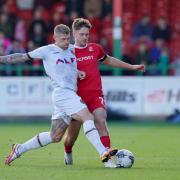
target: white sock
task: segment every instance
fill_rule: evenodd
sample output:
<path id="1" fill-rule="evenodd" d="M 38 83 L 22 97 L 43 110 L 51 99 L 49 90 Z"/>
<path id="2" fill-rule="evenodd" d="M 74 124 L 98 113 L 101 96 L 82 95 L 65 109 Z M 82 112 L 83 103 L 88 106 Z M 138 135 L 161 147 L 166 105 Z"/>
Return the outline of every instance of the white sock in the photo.
<path id="1" fill-rule="evenodd" d="M 52 143 L 52 139 L 50 135 L 50 132 L 43 132 L 41 133 L 29 140 L 19 146 L 18 151 L 21 154 L 32 149 L 36 149 L 47 145 L 51 143 Z"/>
<path id="2" fill-rule="evenodd" d="M 84 122 L 83 125 L 83 129 L 86 136 L 90 143 L 95 147 L 101 157 L 102 154 L 106 149 L 103 145 L 100 140 L 100 137 L 96 128 L 94 124 L 94 121 L 92 120 L 88 120 Z"/>

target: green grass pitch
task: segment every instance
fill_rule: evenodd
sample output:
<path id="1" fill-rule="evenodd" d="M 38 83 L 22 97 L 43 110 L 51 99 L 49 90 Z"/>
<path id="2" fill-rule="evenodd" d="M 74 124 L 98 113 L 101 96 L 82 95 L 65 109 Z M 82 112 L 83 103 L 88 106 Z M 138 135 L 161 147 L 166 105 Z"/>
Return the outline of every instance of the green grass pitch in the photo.
<path id="1" fill-rule="evenodd" d="M 99 160 L 98 155 L 93 147 L 87 141 L 82 132 L 81 132 L 74 148 L 74 166 L 65 166 L 63 163 L 63 149 L 62 142 L 58 144 L 52 144 L 46 147 L 26 153 L 22 157 L 18 159 L 10 166 L 5 166 L 4 163 L 5 158 L 8 154 L 12 143 L 17 142 L 21 143 L 35 135 L 39 132 L 46 131 L 49 129 L 49 124 L 14 124 L 16 125 L 10 124 L 0 124 L 0 180 L 77 180 L 119 180 L 180 180 L 180 125 L 157 124 L 153 124 L 127 123 L 129 124 L 121 123 L 110 123 L 109 128 L 111 136 L 112 144 L 115 147 L 129 149 L 135 154 L 135 163 L 133 167 L 128 169 L 105 169 Z"/>

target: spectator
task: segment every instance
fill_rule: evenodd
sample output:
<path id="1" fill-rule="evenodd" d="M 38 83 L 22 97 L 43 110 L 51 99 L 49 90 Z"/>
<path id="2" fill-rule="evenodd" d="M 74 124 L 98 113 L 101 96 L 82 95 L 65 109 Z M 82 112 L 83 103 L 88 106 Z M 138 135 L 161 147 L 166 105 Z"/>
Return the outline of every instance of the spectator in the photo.
<path id="1" fill-rule="evenodd" d="M 171 32 L 170 27 L 167 22 L 165 18 L 164 17 L 160 17 L 157 22 L 156 26 L 154 28 L 153 34 L 152 36 L 153 40 L 161 39 L 165 41 L 169 41 L 171 37 Z"/>
<path id="2" fill-rule="evenodd" d="M 131 64 L 135 64 L 134 59 L 134 57 L 132 55 L 132 50 L 128 43 L 129 42 L 123 42 L 121 48 L 121 55 L 122 53 L 121 59 L 125 62 Z M 129 70 L 125 69 L 123 69 L 119 71 L 121 73 L 122 70 L 122 75 L 128 76 L 132 76 L 136 74 L 136 72 L 134 71 Z"/>
<path id="3" fill-rule="evenodd" d="M 78 12 L 74 10 L 70 12 L 67 23 L 68 26 L 71 27 L 74 19 L 77 18 L 78 18 Z"/>
<path id="4" fill-rule="evenodd" d="M 16 2 L 13 0 L 6 0 L 2 6 L 0 7 L 2 7 L 2 11 L 8 14 L 10 15 L 8 16 L 15 15 L 16 15 L 18 8 L 17 10 Z"/>
<path id="5" fill-rule="evenodd" d="M 30 41 L 31 41 L 39 46 L 42 46 L 46 44 L 46 36 L 48 29 L 47 31 L 47 26 L 44 20 L 42 14 L 43 16 L 43 7 L 38 7 L 34 12 L 33 20 L 31 21 L 29 31 L 29 35 Z"/>
<path id="6" fill-rule="evenodd" d="M 12 43 L 7 49 L 5 53 L 6 55 L 10 54 L 19 53 L 25 53 L 25 50 L 22 45 L 21 41 L 15 39 Z"/>
<path id="7" fill-rule="evenodd" d="M 66 0 L 60 0 L 62 1 L 58 1 L 54 3 L 51 10 L 52 14 L 55 12 L 59 13 L 59 14 L 61 18 L 62 22 L 66 22 L 67 17 L 66 16 L 65 11 L 66 13 Z"/>
<path id="8" fill-rule="evenodd" d="M 44 32 L 46 33 L 47 31 L 47 26 L 43 18 L 43 11 L 44 11 L 43 7 L 40 6 L 39 8 L 38 6 L 37 10 L 36 8 L 34 12 L 32 21 L 30 22 L 29 29 L 29 33 L 33 32 L 35 24 L 40 24 L 41 25 Z"/>
<path id="9" fill-rule="evenodd" d="M 160 73 L 160 75 L 168 75 L 169 60 L 169 58 L 168 49 L 164 47 L 165 48 L 162 48 L 161 54 L 159 60 L 158 66 Z"/>
<path id="10" fill-rule="evenodd" d="M 68 17 L 71 13 L 72 12 L 74 11 L 77 12 L 79 17 L 83 17 L 84 15 L 83 9 L 84 5 L 84 0 L 67 0 L 66 5 L 66 14 Z"/>
<path id="11" fill-rule="evenodd" d="M 164 46 L 164 41 L 160 39 L 158 39 L 156 40 L 154 45 L 150 51 L 150 57 L 149 61 L 150 60 L 148 64 L 151 66 L 151 70 L 150 68 L 147 72 L 148 75 L 161 75 L 161 72 L 158 66 L 160 62 L 160 58 L 162 57 L 162 53 Z"/>
<path id="12" fill-rule="evenodd" d="M 0 31 L 2 31 L 5 35 L 7 37 L 11 39 L 13 39 L 14 35 L 14 26 L 12 22 L 10 20 L 9 22 L 9 17 L 7 13 L 1 13 L 0 16 Z"/>
<path id="13" fill-rule="evenodd" d="M 154 43 L 154 45 L 150 51 L 150 62 L 148 63 L 152 64 L 156 64 L 158 62 L 161 55 L 162 50 L 164 43 L 163 45 L 163 40 L 159 39 L 157 39 Z"/>
<path id="14" fill-rule="evenodd" d="M 1 48 L 3 48 L 4 53 L 11 44 L 11 42 L 7 37 L 6 38 L 4 33 L 0 31 L 0 44 Z"/>
<path id="15" fill-rule="evenodd" d="M 104 37 L 103 36 L 100 40 L 100 44 L 101 44 L 106 54 L 111 55 L 112 55 L 112 48 L 108 42 L 108 39 Z"/>
<path id="16" fill-rule="evenodd" d="M 147 64 L 149 62 L 150 56 L 148 48 L 146 44 L 147 43 L 141 43 L 138 45 L 138 49 L 135 55 L 135 63 L 138 64 Z"/>
<path id="17" fill-rule="evenodd" d="M 89 15 L 90 14 L 91 14 L 95 17 L 101 17 L 102 11 L 102 0 L 85 0 L 84 5 L 84 14 L 87 18 Z"/>
<path id="18" fill-rule="evenodd" d="M 13 64 L 14 65 L 10 64 L 5 64 L 4 67 L 4 71 L 5 71 L 4 75 L 11 76 L 18 75 L 22 75 L 22 69 L 23 69 L 22 65 L 23 67 L 22 63 L 19 63 L 15 65 Z M 17 40 L 14 40 L 11 45 L 12 46 L 9 46 L 5 53 L 5 55 L 11 54 L 14 53 L 25 53 L 25 51 L 21 44 L 21 42 Z"/>
<path id="19" fill-rule="evenodd" d="M 103 0 L 102 7 L 102 16 L 103 18 L 107 16 L 108 14 L 112 14 L 112 0 Z"/>
<path id="20" fill-rule="evenodd" d="M 64 20 L 64 14 L 62 17 L 62 14 L 57 11 L 56 11 L 52 13 L 52 17 L 49 23 L 48 28 L 48 32 L 51 33 L 52 33 L 52 29 L 55 28 L 53 27 L 61 23 L 65 23 Z"/>
<path id="21" fill-rule="evenodd" d="M 25 21 L 21 18 L 19 18 L 16 23 L 14 37 L 14 39 L 20 40 L 19 41 L 24 44 L 26 40 L 26 32 Z"/>
<path id="22" fill-rule="evenodd" d="M 144 15 L 140 21 L 135 24 L 133 32 L 133 42 L 136 42 L 140 40 L 149 41 L 153 40 L 151 39 L 153 30 L 153 29 L 152 25 L 150 21 L 150 17 L 148 15 Z"/>
<path id="23" fill-rule="evenodd" d="M 46 37 L 46 33 L 45 33 L 43 28 L 42 27 L 40 23 L 36 23 L 33 27 L 33 31 L 30 35 L 30 41 L 31 41 L 38 46 L 42 46 L 47 44 Z"/>

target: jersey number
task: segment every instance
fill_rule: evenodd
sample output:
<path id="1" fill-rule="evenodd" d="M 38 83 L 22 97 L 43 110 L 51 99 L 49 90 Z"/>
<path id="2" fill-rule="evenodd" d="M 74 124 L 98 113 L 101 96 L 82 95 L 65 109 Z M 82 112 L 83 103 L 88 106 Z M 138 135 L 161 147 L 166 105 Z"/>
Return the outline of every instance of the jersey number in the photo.
<path id="1" fill-rule="evenodd" d="M 102 105 L 106 105 L 105 104 L 103 97 L 99 97 L 100 100 Z"/>

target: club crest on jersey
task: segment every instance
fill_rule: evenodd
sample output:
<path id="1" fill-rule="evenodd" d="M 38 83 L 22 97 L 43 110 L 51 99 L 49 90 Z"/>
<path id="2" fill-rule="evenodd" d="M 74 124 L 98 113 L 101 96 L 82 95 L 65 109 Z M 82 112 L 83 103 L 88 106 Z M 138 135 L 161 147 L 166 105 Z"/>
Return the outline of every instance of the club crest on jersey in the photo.
<path id="1" fill-rule="evenodd" d="M 64 58 L 65 59 L 57 59 L 56 62 L 57 65 L 61 63 L 68 64 L 70 64 L 74 62 L 75 60 L 75 58 L 70 58 L 70 60 L 68 60 Z"/>
<path id="2" fill-rule="evenodd" d="M 94 50 L 92 46 L 91 46 L 88 48 L 89 52 L 93 52 Z"/>

